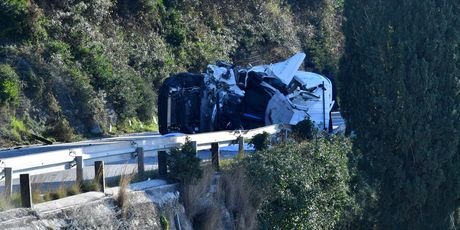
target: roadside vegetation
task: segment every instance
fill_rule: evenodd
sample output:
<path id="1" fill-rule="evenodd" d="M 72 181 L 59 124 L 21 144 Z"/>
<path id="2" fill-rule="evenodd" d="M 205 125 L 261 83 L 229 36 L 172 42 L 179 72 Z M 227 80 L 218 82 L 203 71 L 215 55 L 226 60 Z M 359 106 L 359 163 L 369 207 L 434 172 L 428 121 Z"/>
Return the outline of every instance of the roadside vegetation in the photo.
<path id="1" fill-rule="evenodd" d="M 338 74 L 337 81 L 341 111 L 346 121 L 349 136 L 332 136 L 314 130 L 308 120 L 293 128 L 292 137 L 280 144 L 266 134 L 258 135 L 251 140 L 257 151 L 242 158 L 224 164 L 220 173 L 202 164 L 190 150 L 189 145 L 173 150 L 168 163 L 171 168 L 171 177 L 180 184 L 181 199 L 194 228 L 271 229 L 457 229 L 460 225 L 460 117 L 460 71 L 460 4 L 458 0 L 412 0 L 402 1 L 318 0 L 310 1 L 288 0 L 251 1 L 235 0 L 222 1 L 166 0 L 161 1 L 95 0 L 79 1 L 3 0 L 0 7 L 0 53 L 0 146 L 8 146 L 34 142 L 33 135 L 39 135 L 59 141 L 69 141 L 85 137 L 156 129 L 156 90 L 169 73 L 203 70 L 208 63 L 221 59 L 241 64 L 269 63 L 286 57 L 297 51 L 307 52 L 306 68 L 329 76 Z M 130 178 L 123 178 L 118 204 L 122 211 L 126 204 L 125 190 Z M 0 209 L 11 207 L 18 201 L 15 194 L 11 203 L 0 201 Z M 66 189 L 54 191 L 49 197 L 60 197 L 70 192 Z M 168 229 L 168 221 L 161 224 Z"/>
<path id="2" fill-rule="evenodd" d="M 339 27 L 341 23 L 342 0 L 322 0 L 307 2 L 293 0 L 285 1 L 251 1 L 233 0 L 229 1 L 157 0 L 150 1 L 104 0 L 77 1 L 63 0 L 3 0 L 0 7 L 0 47 L 0 147 L 36 143 L 33 135 L 43 136 L 53 141 L 70 141 L 83 138 L 126 132 L 156 131 L 156 94 L 161 82 L 172 73 L 191 71 L 199 72 L 204 70 L 206 65 L 220 59 L 247 65 L 274 62 L 291 56 L 294 52 L 303 51 L 308 54 L 306 69 L 327 73 L 336 73 L 343 40 Z M 21 129 L 11 127 L 18 123 L 22 123 Z"/>
<path id="3" fill-rule="evenodd" d="M 348 0 L 345 5 L 345 15 L 347 19 L 344 28 L 346 38 L 345 51 L 341 68 L 340 82 L 343 115 L 347 120 L 347 128 L 355 132 L 354 150 L 362 153 L 357 172 L 362 182 L 360 189 L 369 193 L 362 193 L 359 199 L 365 206 L 367 217 L 361 226 L 375 226 L 379 229 L 455 229 L 455 211 L 460 205 L 460 145 L 459 141 L 460 121 L 459 111 L 460 105 L 460 87 L 459 83 L 460 69 L 460 42 L 459 38 L 460 2 L 448 0 L 440 2 L 431 0 L 395 2 L 389 1 L 382 2 L 372 1 Z"/>
<path id="4" fill-rule="evenodd" d="M 192 153 L 190 142 L 186 143 L 182 149 L 173 150 L 169 160 L 170 176 L 178 181 L 180 186 L 181 201 L 184 205 L 187 215 L 195 228 L 200 229 L 274 229 L 344 229 L 359 213 L 359 207 L 356 203 L 351 186 L 355 171 L 355 166 L 352 162 L 355 157 L 352 152 L 351 140 L 343 136 L 332 136 L 309 129 L 302 129 L 312 122 L 306 121 L 295 127 L 288 140 L 283 143 L 279 143 L 266 133 L 258 134 L 250 142 L 258 149 L 253 153 L 246 153 L 245 157 L 221 161 L 221 172 L 215 172 L 210 163 L 200 166 L 198 158 Z"/>

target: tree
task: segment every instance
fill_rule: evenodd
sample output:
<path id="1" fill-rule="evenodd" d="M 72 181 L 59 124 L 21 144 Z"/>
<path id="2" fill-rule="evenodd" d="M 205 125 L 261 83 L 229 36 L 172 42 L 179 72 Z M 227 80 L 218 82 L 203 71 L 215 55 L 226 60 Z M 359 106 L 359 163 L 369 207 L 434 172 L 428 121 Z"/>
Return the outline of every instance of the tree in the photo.
<path id="1" fill-rule="evenodd" d="M 348 160 L 347 155 L 352 148 L 349 139 L 339 136 L 328 138 L 319 136 L 312 140 L 299 143 L 281 145 L 258 151 L 246 158 L 244 162 L 250 185 L 254 193 L 250 195 L 258 210 L 261 229 L 332 229 L 339 228 L 346 216 L 346 212 L 353 204 L 349 191 L 348 185 L 350 177 L 348 169 Z"/>
<path id="2" fill-rule="evenodd" d="M 345 21 L 344 30 L 346 39 L 344 56 L 341 62 L 341 73 L 339 81 L 342 112 L 346 119 L 348 128 L 356 133 L 355 147 L 363 153 L 360 172 L 377 194 L 376 225 L 383 229 L 445 229 L 449 227 L 451 214 L 460 204 L 459 113 L 460 39 L 460 2 L 453 0 L 428 0 L 380 1 L 346 0 L 344 8 Z"/>

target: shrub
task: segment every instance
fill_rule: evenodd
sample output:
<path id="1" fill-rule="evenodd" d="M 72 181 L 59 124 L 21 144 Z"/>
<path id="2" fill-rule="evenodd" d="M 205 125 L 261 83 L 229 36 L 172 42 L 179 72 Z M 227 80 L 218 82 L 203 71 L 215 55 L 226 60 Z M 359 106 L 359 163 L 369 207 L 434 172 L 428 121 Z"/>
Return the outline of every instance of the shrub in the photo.
<path id="1" fill-rule="evenodd" d="M 202 174 L 202 170 L 200 164 L 201 159 L 198 158 L 194 152 L 192 144 L 188 138 L 186 142 L 181 149 L 176 148 L 172 149 L 168 156 L 167 163 L 170 170 L 170 176 L 175 179 L 179 180 L 183 184 L 194 184 L 197 180 L 201 178 Z"/>
<path id="2" fill-rule="evenodd" d="M 314 126 L 313 122 L 309 119 L 307 119 L 298 123 L 292 127 L 292 135 L 293 135 L 295 139 L 302 140 L 311 140 L 314 136 L 317 130 Z"/>
<path id="3" fill-rule="evenodd" d="M 269 138 L 268 140 L 269 135 L 267 132 L 263 132 L 263 133 L 255 135 L 250 141 L 249 144 L 252 144 L 254 147 L 256 151 L 258 151 L 268 149 L 269 143 Z"/>
<path id="4" fill-rule="evenodd" d="M 68 142 L 74 139 L 74 131 L 69 122 L 64 118 L 59 118 L 57 122 L 56 122 L 48 129 L 47 134 L 50 136 L 56 137 L 54 138 L 59 141 Z"/>
<path id="5" fill-rule="evenodd" d="M 3 104 L 3 105 L 9 102 L 18 103 L 18 100 L 21 87 L 20 85 L 20 81 L 19 77 L 15 71 L 10 65 L 6 64 L 2 64 L 1 66 L 0 64 L 0 105 Z"/>
<path id="6" fill-rule="evenodd" d="M 50 196 L 52 200 L 55 200 L 63 198 L 67 196 L 67 192 L 65 188 L 58 188 L 57 190 L 50 193 Z"/>
<path id="7" fill-rule="evenodd" d="M 76 195 L 81 193 L 80 188 L 81 187 L 77 184 L 73 184 L 70 188 L 67 189 L 67 196 L 71 196 Z"/>
<path id="8" fill-rule="evenodd" d="M 91 180 L 90 182 L 86 182 L 82 184 L 81 189 L 82 192 L 101 191 L 99 190 L 101 189 L 99 183 L 95 180 Z"/>
<path id="9" fill-rule="evenodd" d="M 252 195 L 258 205 L 260 224 L 262 228 L 287 229 L 331 229 L 337 226 L 346 213 L 347 208 L 352 204 L 352 199 L 349 194 L 349 188 L 348 184 L 350 179 L 347 154 L 351 149 L 350 141 L 342 137 L 333 137 L 332 139 L 320 138 L 314 141 L 298 143 L 299 144 L 277 146 L 269 150 L 259 151 L 248 157 L 245 163 L 247 168 L 248 177 L 255 191 Z"/>
<path id="10" fill-rule="evenodd" d="M 10 127 L 11 125 L 11 132 L 12 138 L 13 136 L 15 140 L 19 141 L 23 139 L 23 137 L 27 137 L 29 134 L 29 132 L 26 127 L 23 121 L 15 118 L 16 117 L 12 117 Z"/>
<path id="11" fill-rule="evenodd" d="M 71 55 L 70 50 L 70 45 L 62 41 L 56 40 L 52 40 L 54 41 L 51 41 L 47 44 L 45 52 L 45 57 L 50 58 L 51 58 L 52 55 L 61 55 L 64 60 L 67 59 L 69 59 Z"/>
<path id="12" fill-rule="evenodd" d="M 29 0 L 2 0 L 0 3 L 0 25 L 2 25 L 0 28 L 0 42 L 7 41 L 20 41 L 30 35 L 31 29 L 28 21 L 30 16 L 29 7 Z"/>

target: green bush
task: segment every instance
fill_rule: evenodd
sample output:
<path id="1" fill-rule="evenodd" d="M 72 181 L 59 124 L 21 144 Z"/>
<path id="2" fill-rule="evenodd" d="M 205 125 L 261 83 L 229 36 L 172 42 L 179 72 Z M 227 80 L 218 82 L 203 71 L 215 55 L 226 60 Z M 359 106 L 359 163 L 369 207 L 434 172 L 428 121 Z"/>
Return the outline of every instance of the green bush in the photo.
<path id="1" fill-rule="evenodd" d="M 28 20 L 30 16 L 29 7 L 29 0 L 2 0 L 0 3 L 0 25 L 2 25 L 0 28 L 0 42 L 5 41 L 11 42 L 12 41 L 20 41 L 30 35 L 31 29 Z"/>
<path id="2" fill-rule="evenodd" d="M 269 144 L 269 135 L 267 132 L 263 132 L 263 133 L 255 135 L 249 142 L 250 145 L 251 143 L 254 147 L 256 151 L 264 150 L 268 149 Z"/>
<path id="3" fill-rule="evenodd" d="M 306 3 L 299 1 L 255 1 L 231 0 L 223 2 L 187 0 L 146 0 L 58 1 L 4 0 L 0 3 L 0 44 L 7 44 L 0 49 L 0 63 L 14 63 L 14 68 L 21 81 L 9 82 L 0 87 L 8 88 L 7 99 L 14 103 L 17 94 L 24 93 L 26 103 L 10 110 L 11 114 L 34 113 L 29 114 L 35 125 L 31 129 L 42 135 L 50 123 L 55 123 L 58 116 L 65 116 L 79 135 L 92 136 L 91 130 L 98 124 L 104 132 L 110 123 L 117 127 L 128 118 L 135 118 L 147 124 L 156 114 L 156 92 L 164 78 L 173 73 L 188 71 L 200 72 L 206 69 L 206 65 L 217 60 L 227 60 L 241 65 L 271 63 L 287 57 L 298 51 L 302 50 L 310 54 L 313 65 L 322 66 L 328 65 L 330 57 L 339 57 L 337 51 L 341 36 L 336 36 L 336 29 L 340 22 L 340 1 L 328 1 L 318 0 Z M 58 103 L 52 104 L 47 97 L 51 92 Z"/>
<path id="4" fill-rule="evenodd" d="M 16 141 L 20 141 L 24 139 L 23 137 L 25 137 L 29 136 L 29 132 L 26 126 L 22 120 L 16 119 L 14 116 L 13 118 L 12 116 L 10 125 L 11 129 L 10 133 L 14 140 Z"/>
<path id="5" fill-rule="evenodd" d="M 58 54 L 62 56 L 63 56 L 64 59 L 66 59 L 70 58 L 71 54 L 71 49 L 70 45 L 63 41 L 56 40 L 52 40 L 54 41 L 51 41 L 47 44 L 45 52 L 45 57 L 49 58 L 54 54 Z"/>
<path id="6" fill-rule="evenodd" d="M 59 118 L 47 131 L 47 135 L 54 137 L 58 141 L 67 142 L 72 141 L 75 137 L 74 133 L 74 129 L 71 127 L 69 122 L 64 118 Z"/>
<path id="7" fill-rule="evenodd" d="M 169 155 L 168 154 L 167 164 L 170 171 L 170 177 L 179 180 L 183 184 L 194 184 L 197 180 L 201 178 L 203 173 L 200 164 L 201 159 L 198 158 L 194 152 L 192 143 L 187 139 L 186 143 L 182 147 L 181 149 L 176 148 L 172 149 Z"/>
<path id="8" fill-rule="evenodd" d="M 19 77 L 15 71 L 11 66 L 7 64 L 2 64 L 4 65 L 0 65 L 0 105 L 3 104 L 3 105 L 9 102 L 16 103 L 18 103 L 19 94 L 21 89 L 20 81 Z"/>
<path id="9" fill-rule="evenodd" d="M 259 202 L 259 218 L 262 229 L 332 229 L 337 226 L 345 216 L 346 212 L 353 203 L 349 193 L 349 184 L 350 179 L 347 154 L 351 151 L 351 145 L 348 139 L 341 137 L 334 137 L 330 139 L 318 138 L 313 141 L 277 146 L 269 150 L 258 151 L 245 160 L 249 179 L 256 193 L 251 195 Z"/>
<path id="10" fill-rule="evenodd" d="M 317 130 L 314 126 L 313 122 L 309 119 L 307 119 L 298 123 L 292 127 L 292 135 L 293 135 L 295 139 L 302 140 L 311 140 L 316 134 Z"/>

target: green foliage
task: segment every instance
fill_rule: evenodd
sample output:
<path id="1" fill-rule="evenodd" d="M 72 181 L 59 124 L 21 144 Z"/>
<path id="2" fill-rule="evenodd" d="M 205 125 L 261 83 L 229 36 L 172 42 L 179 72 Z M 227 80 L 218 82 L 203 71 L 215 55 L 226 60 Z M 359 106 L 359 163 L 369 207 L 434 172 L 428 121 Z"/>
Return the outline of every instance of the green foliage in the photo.
<path id="1" fill-rule="evenodd" d="M 75 195 L 80 194 L 81 190 L 80 192 L 80 186 L 77 184 L 75 184 L 73 185 L 67 189 L 67 194 L 68 196 L 72 196 Z"/>
<path id="2" fill-rule="evenodd" d="M 254 147 L 256 151 L 264 150 L 268 149 L 269 143 L 270 145 L 269 138 L 269 134 L 266 132 L 264 132 L 260 134 L 256 134 L 249 142 L 250 145 L 251 143 Z"/>
<path id="3" fill-rule="evenodd" d="M 29 8 L 29 0 L 4 0 L 0 2 L 0 25 L 2 25 L 0 28 L 0 42 L 13 41 L 20 41 L 28 36 L 30 32 L 30 26 L 28 20 L 30 15 Z"/>
<path id="4" fill-rule="evenodd" d="M 122 123 L 129 119 L 137 119 L 146 127 L 156 114 L 157 90 L 164 79 L 172 73 L 188 71 L 200 72 L 217 60 L 225 60 L 244 65 L 270 63 L 287 57 L 300 50 L 308 52 L 311 63 L 305 67 L 320 70 L 334 67 L 336 58 L 340 56 L 341 38 L 338 28 L 341 23 L 341 0 L 317 0 L 307 3 L 300 1 L 255 1 L 233 0 L 224 2 L 185 0 L 175 1 L 149 0 L 50 1 L 6 0 L 0 2 L 0 43 L 7 46 L 0 46 L 0 63 L 12 63 L 19 80 L 6 83 L 2 88 L 8 88 L 7 97 L 8 103 L 17 105 L 8 112 L 24 120 L 23 115 L 28 115 L 30 121 L 26 122 L 31 130 L 40 135 L 57 135 L 51 131 L 63 116 L 75 134 L 86 137 L 107 134 L 110 124 L 124 131 L 135 132 L 142 129 L 127 127 Z M 95 127 L 100 127 L 103 133 L 92 133 Z M 9 119 L 1 125 L 8 127 Z M 0 104 L 4 104 L 3 92 L 2 96 Z"/>
<path id="5" fill-rule="evenodd" d="M 0 197 L 0 212 L 2 212 L 6 210 L 11 209 L 14 207 L 9 200 L 5 199 L 2 195 L 2 197 Z"/>
<path id="6" fill-rule="evenodd" d="M 29 132 L 25 125 L 23 121 L 19 120 L 12 116 L 10 125 L 11 129 L 10 133 L 14 140 L 19 141 L 23 140 L 23 137 L 25 137 L 29 136 Z"/>
<path id="7" fill-rule="evenodd" d="M 96 191 L 100 191 L 100 187 L 99 183 L 95 180 L 91 180 L 90 182 L 86 182 L 82 184 L 81 188 L 81 192 L 87 192 Z"/>
<path id="8" fill-rule="evenodd" d="M 355 147 L 361 151 L 363 155 L 359 165 L 359 174 L 363 181 L 375 198 L 375 205 L 370 204 L 365 196 L 361 197 L 361 203 L 368 203 L 366 213 L 371 213 L 371 223 L 366 226 L 375 226 L 379 229 L 451 229 L 451 216 L 459 205 L 460 195 L 459 171 L 460 165 L 459 138 L 459 96 L 460 88 L 458 84 L 460 48 L 458 36 L 460 32 L 460 3 L 456 1 L 413 0 L 400 2 L 396 1 L 373 1 L 349 0 L 345 3 L 344 15 L 347 19 L 344 28 L 346 38 L 345 53 L 341 66 L 340 89 L 342 115 L 347 119 L 347 127 L 356 133 Z"/>
<path id="9" fill-rule="evenodd" d="M 163 215 L 161 215 L 160 218 L 160 223 L 162 227 L 163 230 L 170 230 L 170 227 L 168 219 Z"/>
<path id="10" fill-rule="evenodd" d="M 148 131 L 146 132 L 158 131 L 158 125 L 153 122 L 153 121 L 149 123 L 145 123 L 135 118 L 129 118 L 131 119 L 127 119 L 120 125 L 119 130 L 124 132 L 127 133 L 143 132 Z"/>
<path id="11" fill-rule="evenodd" d="M 20 90 L 21 90 L 20 81 L 19 77 L 15 71 L 10 65 L 6 64 L 2 64 L 1 66 L 0 64 L 0 105 L 4 105 L 7 103 L 11 102 L 15 104 L 17 104 L 19 96 Z"/>
<path id="12" fill-rule="evenodd" d="M 176 148 L 172 149 L 169 155 L 168 154 L 167 164 L 170 171 L 169 175 L 173 178 L 179 180 L 183 184 L 193 184 L 201 178 L 203 173 L 200 164 L 200 158 L 198 158 L 194 152 L 192 143 L 187 139 L 186 144 L 185 142 L 181 149 Z"/>
<path id="13" fill-rule="evenodd" d="M 60 55 L 62 59 L 66 60 L 67 62 L 71 57 L 71 49 L 70 45 L 63 41 L 56 40 L 52 40 L 54 41 L 51 41 L 47 44 L 45 52 L 45 58 L 50 59 L 52 55 Z"/>
<path id="14" fill-rule="evenodd" d="M 281 229 L 332 229 L 338 226 L 346 214 L 346 210 L 352 205 L 353 201 L 349 194 L 349 187 L 350 175 L 348 171 L 348 160 L 347 155 L 351 150 L 351 144 L 348 139 L 341 137 L 319 138 L 312 141 L 289 145 L 281 145 L 268 150 L 258 151 L 245 160 L 249 179 L 255 192 L 251 195 L 259 201 L 259 219 L 262 228 Z"/>
<path id="15" fill-rule="evenodd" d="M 67 142 L 71 141 L 75 138 L 73 129 L 65 118 L 60 118 L 55 122 L 53 126 L 50 127 L 47 131 L 47 135 L 55 137 L 57 141 Z"/>
<path id="16" fill-rule="evenodd" d="M 312 121 L 309 118 L 298 123 L 292 127 L 292 134 L 294 137 L 295 138 L 299 140 L 311 140 L 316 134 L 317 130 L 314 125 Z"/>

